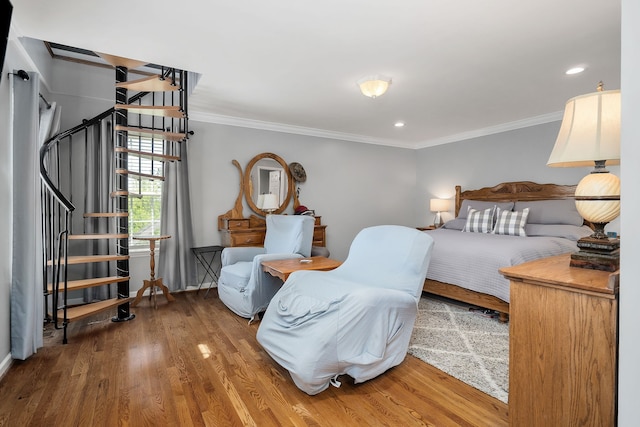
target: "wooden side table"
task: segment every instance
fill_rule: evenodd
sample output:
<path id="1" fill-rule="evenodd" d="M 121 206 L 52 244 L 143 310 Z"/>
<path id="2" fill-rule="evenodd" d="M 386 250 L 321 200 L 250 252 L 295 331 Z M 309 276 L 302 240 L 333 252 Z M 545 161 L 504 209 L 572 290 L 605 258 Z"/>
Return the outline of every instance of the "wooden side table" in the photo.
<path id="1" fill-rule="evenodd" d="M 300 270 L 315 270 L 326 271 L 334 269 L 341 265 L 343 262 L 336 260 L 317 256 L 319 257 L 302 258 L 298 258 L 281 260 L 263 261 L 262 264 L 263 271 L 268 273 L 275 277 L 279 277 L 284 283 L 292 272 Z"/>
<path id="2" fill-rule="evenodd" d="M 570 267 L 570 253 L 499 269 L 501 273 L 511 281 L 510 317 L 509 414 L 511 426 L 535 425 L 554 426 L 614 426 L 616 413 L 618 274 L 589 269 Z"/>
<path id="3" fill-rule="evenodd" d="M 137 293 L 136 297 L 131 305 L 133 308 L 138 304 L 142 297 L 144 292 L 147 288 L 151 288 L 149 297 L 153 297 L 154 307 L 157 308 L 157 302 L 155 288 L 156 286 L 161 289 L 166 299 L 170 302 L 176 300 L 170 293 L 168 288 L 163 283 L 161 278 L 155 278 L 155 242 L 158 240 L 162 240 L 171 238 L 170 234 L 161 236 L 143 236 L 133 237 L 133 239 L 140 240 L 145 240 L 149 241 L 150 247 L 150 280 L 144 280 L 144 285 Z"/>

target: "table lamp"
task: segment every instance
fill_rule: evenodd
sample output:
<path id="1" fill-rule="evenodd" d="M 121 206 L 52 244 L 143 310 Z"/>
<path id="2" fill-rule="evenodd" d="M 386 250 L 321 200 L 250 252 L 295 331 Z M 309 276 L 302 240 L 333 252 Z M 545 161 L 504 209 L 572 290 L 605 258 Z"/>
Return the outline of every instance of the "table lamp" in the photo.
<path id="1" fill-rule="evenodd" d="M 270 193 L 268 194 L 264 194 L 262 200 L 262 205 L 258 207 L 262 210 L 270 214 L 279 208 L 278 199 L 277 195 Z"/>
<path id="2" fill-rule="evenodd" d="M 430 212 L 436 212 L 434 219 L 434 227 L 441 227 L 444 223 L 440 212 L 449 211 L 449 200 L 445 199 L 430 199 Z"/>
<path id="3" fill-rule="evenodd" d="M 591 236 L 578 240 L 579 251 L 571 255 L 570 266 L 608 271 L 616 271 L 619 267 L 619 239 L 609 239 L 603 230 L 606 224 L 618 217 L 620 210 L 620 179 L 606 170 L 606 165 L 620 165 L 620 133 L 621 99 L 619 90 L 604 91 L 601 81 L 596 92 L 578 96 L 567 101 L 561 127 L 554 147 L 547 165 L 554 167 L 581 167 L 595 165 L 595 169 L 580 181 L 575 192 L 576 207 L 581 216 L 592 225 L 595 231 Z"/>

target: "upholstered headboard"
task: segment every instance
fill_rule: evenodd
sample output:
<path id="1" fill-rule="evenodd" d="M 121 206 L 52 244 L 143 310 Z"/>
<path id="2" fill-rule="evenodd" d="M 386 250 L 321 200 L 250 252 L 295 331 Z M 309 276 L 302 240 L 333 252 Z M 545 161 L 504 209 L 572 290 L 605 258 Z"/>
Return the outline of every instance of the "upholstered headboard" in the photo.
<path id="1" fill-rule="evenodd" d="M 486 187 L 479 189 L 462 191 L 460 186 L 456 186 L 455 215 L 457 217 L 463 200 L 478 200 L 498 202 L 548 200 L 573 198 L 575 193 L 576 185 L 540 184 L 528 181 L 520 181 L 501 183 L 493 187 Z"/>

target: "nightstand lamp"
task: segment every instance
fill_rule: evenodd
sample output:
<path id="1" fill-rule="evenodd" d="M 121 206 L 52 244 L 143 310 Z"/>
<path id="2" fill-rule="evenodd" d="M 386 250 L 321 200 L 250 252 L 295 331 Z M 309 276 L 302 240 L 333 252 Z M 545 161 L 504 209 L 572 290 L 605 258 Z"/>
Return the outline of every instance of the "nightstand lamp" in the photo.
<path id="1" fill-rule="evenodd" d="M 271 193 L 260 195 L 258 199 L 258 203 L 257 207 L 262 210 L 270 214 L 279 208 L 278 199 L 277 195 Z"/>
<path id="2" fill-rule="evenodd" d="M 606 169 L 605 164 L 620 165 L 620 131 L 621 99 L 619 90 L 603 91 L 601 81 L 596 92 L 576 97 L 567 102 L 559 134 L 547 165 L 554 167 L 581 167 L 595 165 L 595 169 L 580 181 L 575 191 L 576 208 L 582 217 L 593 225 L 595 231 L 591 236 L 578 240 L 579 252 L 572 254 L 570 266 L 608 271 L 616 271 L 619 267 L 619 239 L 608 239 L 604 231 L 605 225 L 619 216 L 620 210 L 620 180 Z"/>
<path id="3" fill-rule="evenodd" d="M 430 212 L 436 212 L 434 219 L 434 226 L 439 227 L 444 224 L 441 213 L 449 210 L 449 200 L 445 199 L 430 199 Z"/>

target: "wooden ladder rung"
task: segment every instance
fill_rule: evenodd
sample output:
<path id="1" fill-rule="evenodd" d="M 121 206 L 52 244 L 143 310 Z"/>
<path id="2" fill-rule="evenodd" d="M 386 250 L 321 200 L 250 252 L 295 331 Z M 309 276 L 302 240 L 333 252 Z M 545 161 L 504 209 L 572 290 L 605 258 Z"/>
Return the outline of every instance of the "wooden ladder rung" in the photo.
<path id="1" fill-rule="evenodd" d="M 129 256 L 123 255 L 87 255 L 85 256 L 69 256 L 67 262 L 68 265 L 71 265 L 87 263 L 102 262 L 116 261 L 129 259 Z M 52 261 L 48 260 L 46 265 L 52 265 Z M 61 259 L 61 264 L 64 265 L 64 259 Z"/>
<path id="2" fill-rule="evenodd" d="M 99 313 L 128 302 L 131 301 L 131 298 L 121 298 L 123 299 L 114 298 L 111 299 L 69 308 L 67 310 L 67 321 L 72 322 L 77 321 L 88 316 Z M 61 308 L 58 312 L 58 316 L 61 320 L 63 316 L 63 311 Z"/>
<path id="3" fill-rule="evenodd" d="M 163 140 L 179 142 L 187 138 L 185 133 L 168 132 L 168 131 L 148 129 L 144 129 L 133 127 L 129 127 L 120 125 L 116 125 L 115 128 L 116 131 L 125 131 L 132 135 L 136 136 L 153 137 L 159 137 L 163 139 Z"/>
<path id="4" fill-rule="evenodd" d="M 177 156 L 167 155 L 159 153 L 153 153 L 138 151 L 120 147 L 117 147 L 114 149 L 116 153 L 126 153 L 130 155 L 147 159 L 157 161 L 179 161 L 181 157 Z"/>
<path id="5" fill-rule="evenodd" d="M 86 213 L 82 216 L 85 218 L 101 218 L 122 217 L 128 217 L 128 212 L 96 212 L 92 213 Z"/>
<path id="6" fill-rule="evenodd" d="M 115 173 L 125 175 L 140 179 L 157 180 L 164 181 L 164 176 L 153 175 L 151 174 L 146 174 L 125 169 L 116 169 Z"/>
<path id="7" fill-rule="evenodd" d="M 67 286 L 68 291 L 93 287 L 98 286 L 126 281 L 130 279 L 129 275 L 124 277 L 115 276 L 108 277 L 94 278 L 68 281 Z M 47 285 L 49 294 L 54 291 L 52 282 Z M 59 292 L 63 291 L 63 285 L 62 281 L 59 286 Z"/>
<path id="8" fill-rule="evenodd" d="M 129 69 L 134 69 L 142 66 L 148 64 L 148 62 L 140 61 L 107 54 L 98 52 L 95 53 L 104 60 L 111 65 L 115 67 L 125 67 Z"/>
<path id="9" fill-rule="evenodd" d="M 75 234 L 67 236 L 71 240 L 82 240 L 103 239 L 119 239 L 128 238 L 128 234 L 124 233 L 119 234 L 113 233 L 104 233 L 102 234 Z"/>
<path id="10" fill-rule="evenodd" d="M 179 106 L 153 106 L 133 105 L 129 105 L 119 104 L 115 106 L 115 110 L 125 110 L 132 113 L 137 114 L 143 114 L 164 117 L 179 118 L 186 118 L 185 112 L 181 110 Z"/>
<path id="11" fill-rule="evenodd" d="M 116 83 L 116 88 L 122 88 L 142 92 L 158 92 L 175 91 L 180 89 L 179 85 L 174 85 L 173 80 L 167 77 L 163 79 L 157 75 L 146 77 L 136 80 Z"/>
<path id="12" fill-rule="evenodd" d="M 110 193 L 110 197 L 112 198 L 119 197 L 127 197 L 142 198 L 143 196 L 142 194 L 132 193 L 128 191 L 120 190 L 116 191 L 114 191 Z"/>

